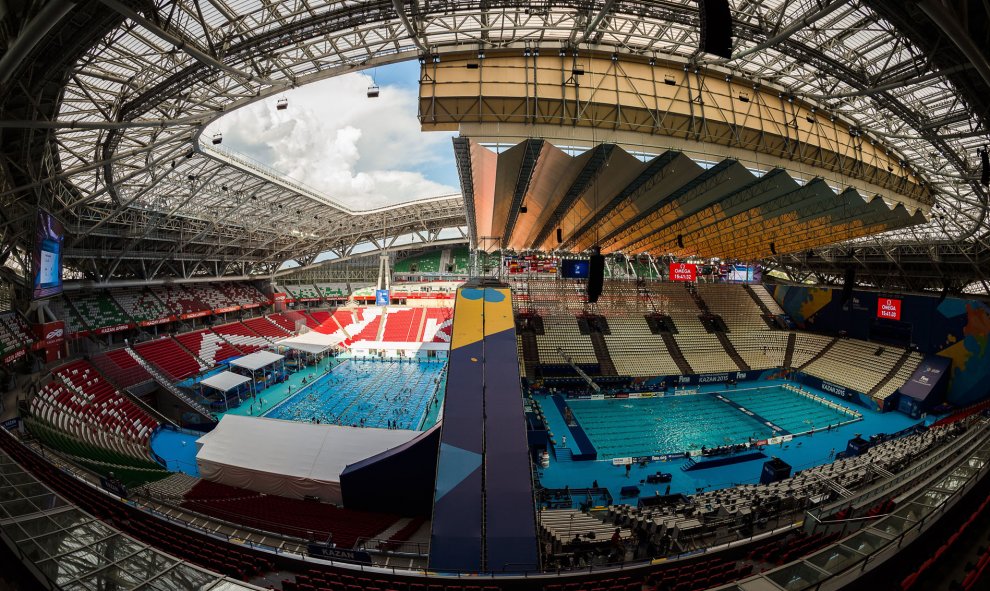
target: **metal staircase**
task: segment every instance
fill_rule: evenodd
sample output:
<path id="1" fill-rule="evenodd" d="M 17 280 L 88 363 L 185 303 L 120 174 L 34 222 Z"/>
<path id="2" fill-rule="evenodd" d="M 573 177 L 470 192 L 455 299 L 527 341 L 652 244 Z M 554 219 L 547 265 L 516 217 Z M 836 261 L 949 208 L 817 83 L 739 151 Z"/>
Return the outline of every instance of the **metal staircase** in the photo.
<path id="1" fill-rule="evenodd" d="M 210 411 L 199 403 L 191 398 L 171 382 L 164 374 L 138 354 L 131 348 L 127 346 L 126 350 L 131 357 L 149 373 L 153 377 L 155 381 L 174 396 L 185 403 L 193 410 L 210 420 L 215 420 Z"/>

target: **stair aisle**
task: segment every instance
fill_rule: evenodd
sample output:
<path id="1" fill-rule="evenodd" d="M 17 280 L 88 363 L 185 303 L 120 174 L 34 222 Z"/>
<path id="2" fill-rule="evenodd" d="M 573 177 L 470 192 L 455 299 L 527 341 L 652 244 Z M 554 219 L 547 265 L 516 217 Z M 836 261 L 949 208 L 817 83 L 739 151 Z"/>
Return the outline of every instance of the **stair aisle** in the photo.
<path id="1" fill-rule="evenodd" d="M 783 364 L 784 367 L 789 368 L 791 367 L 795 346 L 796 338 L 796 334 L 791 331 L 788 336 L 784 359 Z"/>
<path id="2" fill-rule="evenodd" d="M 741 371 L 749 371 L 752 369 L 739 354 L 733 345 L 729 340 L 725 333 L 721 332 L 714 332 L 715 335 L 725 350 L 727 355 L 734 361 Z"/>
<path id="3" fill-rule="evenodd" d="M 803 370 L 814 362 L 822 357 L 839 341 L 839 337 L 835 337 L 819 352 L 808 361 L 800 366 L 797 370 Z"/>
<path id="4" fill-rule="evenodd" d="M 172 394 L 184 402 L 191 408 L 208 419 L 214 420 L 212 415 L 209 410 L 188 396 L 178 388 L 165 376 L 155 368 L 152 364 L 145 360 L 132 349 L 128 347 L 125 351 L 130 355 L 161 385 Z"/>
<path id="5" fill-rule="evenodd" d="M 673 335 L 667 332 L 662 332 L 658 334 L 662 339 L 667 349 L 682 375 L 690 375 L 695 373 L 683 354 Z"/>
<path id="6" fill-rule="evenodd" d="M 603 334 L 597 331 L 592 331 L 590 334 L 592 344 L 599 366 L 601 375 L 606 376 L 617 376 L 618 374 L 615 366 L 612 360 L 606 343 Z"/>
<path id="7" fill-rule="evenodd" d="M 900 369 L 911 356 L 912 352 L 909 350 L 905 350 L 904 352 L 887 373 L 868 393 L 871 396 L 875 396 L 889 381 L 895 377 Z"/>

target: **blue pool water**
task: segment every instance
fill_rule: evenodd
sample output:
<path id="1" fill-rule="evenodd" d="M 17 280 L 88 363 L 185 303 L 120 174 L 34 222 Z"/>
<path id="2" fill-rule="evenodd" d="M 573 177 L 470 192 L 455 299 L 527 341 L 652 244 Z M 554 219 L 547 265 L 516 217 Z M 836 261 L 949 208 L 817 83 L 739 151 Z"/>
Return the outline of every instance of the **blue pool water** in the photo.
<path id="1" fill-rule="evenodd" d="M 740 443 L 773 437 L 776 433 L 765 422 L 770 422 L 792 435 L 849 421 L 854 417 L 779 386 L 765 386 L 760 388 L 635 399 L 567 400 L 575 417 L 597 450 L 599 459 L 635 457 L 682 452 L 686 450 Z M 730 401 L 718 399 L 719 394 Z M 750 410 L 750 415 L 738 407 Z"/>
<path id="2" fill-rule="evenodd" d="M 315 419 L 322 423 L 387 428 L 393 420 L 399 429 L 419 430 L 429 427 L 424 421 L 429 411 L 439 397 L 445 382 L 445 362 L 409 362 L 348 360 L 312 384 L 308 385 L 263 415 L 268 418 L 309 422 Z"/>

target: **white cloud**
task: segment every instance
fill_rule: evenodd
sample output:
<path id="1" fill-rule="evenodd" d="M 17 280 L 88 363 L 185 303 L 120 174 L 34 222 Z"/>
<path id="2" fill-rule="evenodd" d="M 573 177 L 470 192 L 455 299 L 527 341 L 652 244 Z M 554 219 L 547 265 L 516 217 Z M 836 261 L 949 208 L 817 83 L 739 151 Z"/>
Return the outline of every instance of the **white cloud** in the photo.
<path id="1" fill-rule="evenodd" d="M 267 99 L 225 115 L 208 129 L 204 138 L 218 131 L 223 133 L 223 146 L 266 164 L 287 175 L 317 189 L 331 198 L 351 208 L 364 209 L 420 198 L 458 192 L 450 133 L 422 133 L 416 116 L 417 98 L 414 88 L 392 85 L 382 86 L 379 98 L 371 99 L 365 95 L 372 78 L 364 74 L 348 74 L 297 89 L 286 95 L 289 105 L 285 111 L 275 110 L 276 98 Z"/>

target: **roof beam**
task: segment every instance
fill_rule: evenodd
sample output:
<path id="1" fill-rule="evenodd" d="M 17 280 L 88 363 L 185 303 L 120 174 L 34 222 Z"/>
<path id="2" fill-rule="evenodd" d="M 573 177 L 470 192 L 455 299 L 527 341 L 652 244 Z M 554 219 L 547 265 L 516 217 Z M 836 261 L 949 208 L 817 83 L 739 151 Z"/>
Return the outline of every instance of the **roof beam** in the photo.
<path id="1" fill-rule="evenodd" d="M 427 46 L 417 30 L 407 16 L 403 0 L 392 0 L 392 4 L 401 23 L 408 33 L 410 38 L 413 42 L 422 52 L 427 53 L 429 50 Z"/>

